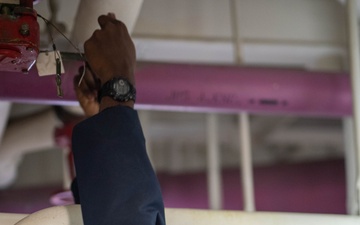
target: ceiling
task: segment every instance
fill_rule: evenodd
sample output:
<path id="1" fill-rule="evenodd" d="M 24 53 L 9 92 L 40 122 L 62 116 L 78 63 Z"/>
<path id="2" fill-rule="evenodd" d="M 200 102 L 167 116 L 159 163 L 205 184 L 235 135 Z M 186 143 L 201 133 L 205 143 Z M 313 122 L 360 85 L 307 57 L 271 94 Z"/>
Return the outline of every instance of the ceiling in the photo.
<path id="1" fill-rule="evenodd" d="M 304 68 L 316 70 L 345 70 L 347 66 L 347 54 L 346 7 L 337 0 L 234 0 L 219 1 L 215 0 L 146 0 L 143 4 L 136 24 L 133 31 L 133 37 L 136 43 L 138 60 L 143 61 L 200 63 L 207 64 L 232 64 Z M 65 24 L 68 35 L 71 36 L 71 34 L 79 4 L 78 0 L 58 1 L 57 21 Z M 43 0 L 35 7 L 40 14 L 49 18 L 48 1 Z M 96 13 L 108 13 L 104 3 L 104 9 L 99 9 Z M 90 23 L 96 23 L 94 15 L 89 15 Z M 43 41 L 47 41 L 45 29 L 43 29 Z M 59 37 L 60 45 L 63 38 Z"/>

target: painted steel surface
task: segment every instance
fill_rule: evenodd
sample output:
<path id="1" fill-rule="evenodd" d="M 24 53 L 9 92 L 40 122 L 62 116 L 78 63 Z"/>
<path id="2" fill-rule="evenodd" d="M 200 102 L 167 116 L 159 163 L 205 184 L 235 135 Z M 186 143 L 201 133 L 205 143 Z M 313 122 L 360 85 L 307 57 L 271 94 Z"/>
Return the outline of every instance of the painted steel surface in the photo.
<path id="1" fill-rule="evenodd" d="M 336 224 L 348 225 L 359 224 L 360 218 L 356 216 L 337 215 L 325 214 L 314 214 L 292 213 L 262 212 L 248 213 L 240 211 L 217 211 L 205 210 L 183 209 L 175 209 L 167 208 L 165 212 L 166 214 L 166 223 L 172 225 L 195 224 L 200 225 L 204 224 L 209 225 L 217 225 L 221 224 L 236 225 L 246 224 L 261 225 L 276 225 L 281 224 L 304 225 L 302 224 L 311 225 L 325 224 L 328 225 L 338 225 Z M 48 208 L 29 215 L 18 214 L 0 213 L 0 220 L 1 224 L 10 225 L 14 224 L 41 225 L 46 224 L 83 225 L 80 206 L 76 205 L 71 205 L 69 206 L 61 206 Z"/>
<path id="2" fill-rule="evenodd" d="M 146 109 L 207 112 L 240 112 L 244 111 L 254 113 L 291 114 L 309 116 L 333 116 L 337 117 L 351 115 L 352 110 L 351 93 L 349 77 L 346 73 L 314 72 L 290 69 L 254 68 L 226 66 L 193 65 L 173 64 L 140 64 L 137 69 L 136 74 L 137 100 L 136 105 L 137 109 Z M 73 77 L 83 63 L 71 61 L 65 63 L 66 72 L 62 77 L 64 97 L 59 99 L 56 95 L 56 84 L 54 76 L 44 77 L 38 77 L 36 70 L 32 69 L 29 74 L 1 72 L 0 77 L 0 99 L 21 102 L 66 105 L 77 105 L 73 88 Z"/>

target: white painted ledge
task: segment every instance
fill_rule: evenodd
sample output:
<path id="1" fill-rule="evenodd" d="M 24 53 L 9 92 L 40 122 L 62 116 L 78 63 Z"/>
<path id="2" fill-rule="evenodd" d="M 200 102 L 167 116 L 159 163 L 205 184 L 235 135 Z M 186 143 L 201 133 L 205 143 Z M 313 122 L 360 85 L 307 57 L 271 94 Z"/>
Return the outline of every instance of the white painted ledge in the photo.
<path id="1" fill-rule="evenodd" d="M 242 41 L 240 52 L 244 65 L 255 66 L 289 67 L 302 68 L 306 68 L 312 70 L 341 71 L 347 67 L 346 63 L 346 47 L 328 44 L 310 43 L 301 43 L 261 42 Z M 154 38 L 138 37 L 134 36 L 134 41 L 137 52 L 137 59 L 140 61 L 179 63 L 218 64 L 235 64 L 234 55 L 234 45 L 231 41 L 221 40 L 191 40 L 169 39 L 158 37 Z"/>
<path id="2" fill-rule="evenodd" d="M 26 214 L 21 214 L 5 213 L 0 213 L 0 224 L 3 225 L 14 225 L 14 224 L 27 216 Z"/>
<path id="3" fill-rule="evenodd" d="M 360 224 L 360 217 L 356 216 L 337 215 L 325 214 L 313 214 L 291 213 L 256 212 L 251 213 L 239 211 L 220 211 L 204 210 L 182 209 L 166 209 L 166 221 L 168 225 L 188 225 L 192 224 L 197 225 L 249 225 L 247 224 L 256 225 L 340 225 L 354 225 Z M 81 210 L 79 205 L 73 205 L 69 206 L 61 206 L 48 208 L 37 212 L 25 217 L 27 215 L 21 214 L 0 213 L 0 224 L 3 225 L 59 225 L 83 225 L 81 214 Z"/>

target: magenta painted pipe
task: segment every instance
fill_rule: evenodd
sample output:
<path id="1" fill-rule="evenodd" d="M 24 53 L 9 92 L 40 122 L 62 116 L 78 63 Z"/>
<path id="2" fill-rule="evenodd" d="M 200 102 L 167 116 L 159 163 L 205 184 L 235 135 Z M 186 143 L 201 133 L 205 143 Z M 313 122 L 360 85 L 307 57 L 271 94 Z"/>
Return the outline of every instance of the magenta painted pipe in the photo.
<path id="1" fill-rule="evenodd" d="M 140 108 L 185 111 L 214 112 L 240 112 L 282 114 L 309 116 L 325 116 L 338 117 L 352 115 L 352 102 L 349 76 L 345 73 L 312 72 L 292 69 L 252 68 L 230 66 L 188 65 L 170 64 L 144 64 L 138 67 L 136 74 L 136 84 L 138 92 L 136 107 Z M 20 102 L 25 102 L 51 104 L 76 104 L 72 83 L 73 76 L 81 64 L 73 62 L 66 64 L 67 73 L 63 75 L 64 98 L 58 98 L 56 95 L 55 76 L 38 78 L 36 71 L 32 70 L 28 75 L 6 72 L 0 72 L 0 99 L 9 100 Z"/>

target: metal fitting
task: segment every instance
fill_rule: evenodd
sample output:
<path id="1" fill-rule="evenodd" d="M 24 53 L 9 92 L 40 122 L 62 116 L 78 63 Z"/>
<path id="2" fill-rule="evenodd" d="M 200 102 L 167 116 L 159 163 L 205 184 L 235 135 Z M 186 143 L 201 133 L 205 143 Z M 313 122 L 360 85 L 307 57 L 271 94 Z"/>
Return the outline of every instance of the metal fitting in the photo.
<path id="1" fill-rule="evenodd" d="M 27 23 L 23 23 L 25 24 L 22 24 L 19 31 L 21 35 L 25 36 L 29 36 L 30 33 L 29 26 Z"/>

